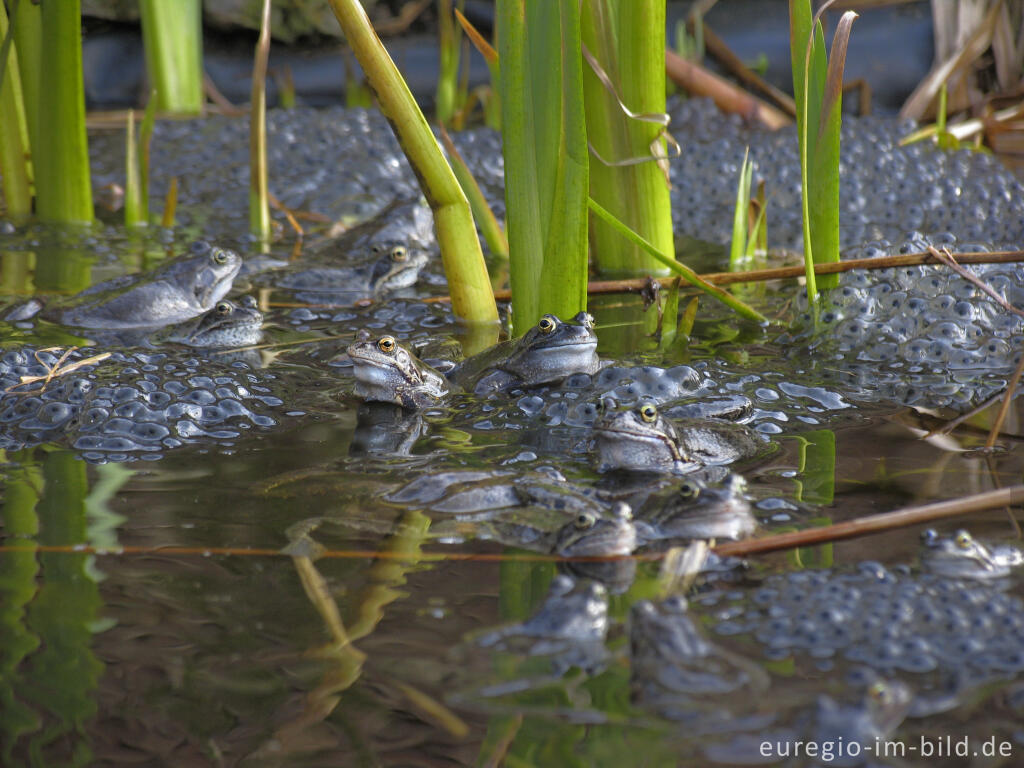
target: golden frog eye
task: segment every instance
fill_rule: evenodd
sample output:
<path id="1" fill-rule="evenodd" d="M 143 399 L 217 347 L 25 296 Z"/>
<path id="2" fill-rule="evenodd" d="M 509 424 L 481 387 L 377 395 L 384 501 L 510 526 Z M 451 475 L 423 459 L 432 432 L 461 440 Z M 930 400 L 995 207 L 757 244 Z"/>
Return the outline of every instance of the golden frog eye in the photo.
<path id="1" fill-rule="evenodd" d="M 540 333 L 548 334 L 554 331 L 556 327 L 556 319 L 551 315 L 544 315 L 538 324 L 538 329 L 542 332 Z"/>
<path id="2" fill-rule="evenodd" d="M 224 316 L 228 315 L 232 312 L 233 308 L 231 303 L 227 301 L 221 301 L 216 304 L 215 309 L 218 314 Z"/>
<path id="3" fill-rule="evenodd" d="M 965 549 L 969 548 L 973 541 L 972 536 L 965 530 L 961 530 L 956 533 L 955 542 L 960 549 Z"/>
<path id="4" fill-rule="evenodd" d="M 889 698 L 889 687 L 882 681 L 876 681 L 867 689 L 868 696 L 875 701 L 884 702 Z"/>
<path id="5" fill-rule="evenodd" d="M 682 497 L 686 499 L 693 499 L 699 496 L 700 489 L 696 484 L 689 481 L 684 481 L 679 488 L 679 492 Z"/>
<path id="6" fill-rule="evenodd" d="M 652 404 L 646 404 L 640 407 L 639 412 L 644 422 L 651 423 L 656 421 L 658 415 L 656 407 Z"/>
<path id="7" fill-rule="evenodd" d="M 393 262 L 400 263 L 407 261 L 408 256 L 406 248 L 402 246 L 395 246 L 390 253 L 390 257 Z"/>
<path id="8" fill-rule="evenodd" d="M 211 252 L 211 257 L 212 261 L 219 265 L 222 265 L 227 263 L 229 259 L 229 252 L 224 249 L 218 248 L 214 248 Z"/>
<path id="9" fill-rule="evenodd" d="M 595 516 L 589 513 L 580 513 L 575 520 L 575 526 L 577 529 L 584 530 L 591 528 L 595 523 Z"/>
<path id="10" fill-rule="evenodd" d="M 380 351 L 390 354 L 396 349 L 396 342 L 394 338 L 390 336 L 385 336 L 377 341 L 377 346 Z"/>

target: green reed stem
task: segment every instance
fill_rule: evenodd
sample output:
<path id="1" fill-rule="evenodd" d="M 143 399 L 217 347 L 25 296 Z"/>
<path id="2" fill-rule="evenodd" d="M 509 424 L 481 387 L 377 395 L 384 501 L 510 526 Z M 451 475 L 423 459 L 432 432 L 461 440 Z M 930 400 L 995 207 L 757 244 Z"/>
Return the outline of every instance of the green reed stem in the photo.
<path id="1" fill-rule="evenodd" d="M 139 0 L 144 45 L 149 79 L 158 92 L 158 109 L 163 112 L 173 112 L 183 114 L 200 114 L 203 106 L 202 27 L 201 0 Z"/>
<path id="2" fill-rule="evenodd" d="M 139 156 L 137 143 L 135 138 L 134 117 L 134 110 L 129 110 L 126 122 L 125 159 L 124 216 L 126 227 L 135 227 L 146 224 L 148 218 L 142 210 L 140 170 L 138 160 Z"/>
<path id="3" fill-rule="evenodd" d="M 584 62 L 583 75 L 588 139 L 592 147 L 590 167 L 590 197 L 612 212 L 619 220 L 651 242 L 663 253 L 674 258 L 674 242 L 667 174 L 652 157 L 666 155 L 666 141 L 658 138 L 663 126 L 629 116 L 622 105 L 635 114 L 654 115 L 666 112 L 665 41 L 665 0 L 583 0 L 581 18 L 583 42 L 612 83 L 613 89 L 604 84 L 589 63 Z M 643 250 L 617 236 L 599 219 L 591 222 L 590 235 L 591 254 L 601 275 L 630 276 L 645 274 L 666 274 L 665 270 Z M 635 162 L 642 158 L 651 158 L 646 162 Z"/>
<path id="4" fill-rule="evenodd" d="M 156 89 L 152 89 L 150 93 L 139 130 L 138 143 L 138 160 L 140 191 L 140 201 L 145 221 L 149 222 L 150 202 L 149 182 L 150 154 L 151 143 L 155 125 L 155 117 L 157 98 Z"/>
<path id="5" fill-rule="evenodd" d="M 543 313 L 569 317 L 586 307 L 588 161 L 582 91 L 582 67 L 578 0 L 554 0 L 542 3 L 523 3 L 518 0 L 499 0 L 497 17 L 501 32 L 499 43 L 506 193 L 506 225 L 510 248 L 510 270 L 514 331 L 521 332 L 534 325 Z"/>
<path id="6" fill-rule="evenodd" d="M 458 80 L 461 36 L 454 20 L 452 0 L 438 0 L 438 30 L 440 63 L 435 96 L 436 121 L 442 125 L 449 124 L 457 108 Z"/>
<path id="7" fill-rule="evenodd" d="M 380 108 L 391 124 L 398 140 L 418 177 L 424 194 L 434 213 L 436 233 L 452 297 L 453 312 L 469 323 L 493 323 L 497 321 L 497 310 L 469 204 L 424 117 L 386 50 L 374 31 L 359 0 L 329 0 L 349 44 L 377 95 Z"/>
<path id="8" fill-rule="evenodd" d="M 37 128 L 37 145 L 34 149 L 34 164 L 37 201 L 36 213 L 42 221 L 70 223 L 91 223 L 94 217 L 85 118 L 85 108 L 82 61 L 80 0 L 62 0 L 58 3 L 48 2 L 41 4 L 41 41 L 45 40 L 45 51 L 40 47 L 35 52 L 40 69 L 40 98 Z"/>
<path id="9" fill-rule="evenodd" d="M 697 273 L 658 250 L 654 245 L 630 229 L 593 199 L 588 199 L 590 210 L 608 224 L 615 231 L 651 255 L 654 259 L 681 276 L 688 282 L 714 298 L 725 304 L 742 316 L 760 323 L 768 323 L 765 317 L 746 304 L 722 289 L 702 279 Z"/>
<path id="10" fill-rule="evenodd" d="M 41 6 L 29 0 L 19 0 L 16 5 L 10 5 L 16 11 L 11 20 L 14 31 L 14 46 L 17 50 L 23 103 L 28 127 L 29 145 L 35 147 L 39 111 L 40 69 L 38 58 L 42 37 Z"/>
<path id="11" fill-rule="evenodd" d="M 250 131 L 250 187 L 249 194 L 250 232 L 265 242 L 269 241 L 271 232 L 267 162 L 266 107 L 266 80 L 270 43 L 271 22 L 270 18 L 271 0 L 263 0 L 260 33 L 255 51 L 251 88 Z"/>
<path id="12" fill-rule="evenodd" d="M 502 226 L 497 220 L 475 178 L 446 131 L 442 125 L 441 130 L 442 140 L 453 170 L 468 200 L 474 216 L 490 252 L 503 260 L 507 261 L 509 256 L 509 245 Z"/>
<path id="13" fill-rule="evenodd" d="M 2 176 L 4 197 L 8 216 L 15 221 L 24 221 L 31 215 L 32 201 L 29 134 L 24 105 L 19 64 L 14 43 L 14 29 L 8 22 L 4 7 L 0 3 L 0 36 L 3 40 L 3 46 L 0 50 L 0 122 L 0 172 Z"/>

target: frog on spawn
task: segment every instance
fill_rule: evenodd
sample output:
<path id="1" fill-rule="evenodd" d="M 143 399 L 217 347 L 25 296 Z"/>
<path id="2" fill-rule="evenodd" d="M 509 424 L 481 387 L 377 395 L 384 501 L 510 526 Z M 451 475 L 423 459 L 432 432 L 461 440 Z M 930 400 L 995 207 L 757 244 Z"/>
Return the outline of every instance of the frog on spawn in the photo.
<path id="1" fill-rule="evenodd" d="M 972 537 L 968 531 L 961 529 L 952 536 L 942 537 L 934 529 L 927 529 L 922 534 L 921 565 L 925 571 L 951 578 L 989 579 L 1001 578 L 1009 575 L 1013 567 L 1024 564 L 1024 553 L 1014 547 L 989 547 Z"/>
<path id="2" fill-rule="evenodd" d="M 595 374 L 602 366 L 596 352 L 597 338 L 593 325 L 593 318 L 585 312 L 580 312 L 569 322 L 564 322 L 554 315 L 547 314 L 521 338 L 504 342 L 466 360 L 448 372 L 448 377 L 468 391 L 481 395 L 517 387 L 528 387 L 560 381 L 575 373 Z"/>
<path id="3" fill-rule="evenodd" d="M 240 257 L 232 251 L 216 247 L 205 250 L 200 247 L 195 255 L 173 261 L 151 272 L 119 278 L 95 285 L 65 302 L 55 303 L 44 310 L 43 316 L 64 325 L 87 329 L 108 330 L 152 329 L 188 320 L 211 310 L 227 294 L 242 263 Z"/>
<path id="4" fill-rule="evenodd" d="M 415 285 L 420 273 L 429 261 L 429 256 L 426 251 L 401 245 L 387 244 L 375 244 L 372 248 L 373 258 L 363 264 L 351 267 L 313 267 L 287 275 L 276 283 L 279 287 L 314 294 L 343 294 L 349 297 L 356 295 L 363 297 L 376 298 L 393 291 Z"/>
<path id="5" fill-rule="evenodd" d="M 245 295 L 236 301 L 222 299 L 213 308 L 201 316 L 162 330 L 151 336 L 153 342 L 173 342 L 199 348 L 230 348 L 257 344 L 262 337 L 263 314 L 258 310 L 255 298 Z"/>
<path id="6" fill-rule="evenodd" d="M 563 526 L 556 534 L 553 549 L 556 554 L 568 557 L 603 557 L 626 556 L 632 553 L 637 546 L 636 531 L 630 507 L 624 503 L 615 504 L 611 518 L 600 517 L 592 512 L 581 512 L 571 521 Z"/>
<path id="7" fill-rule="evenodd" d="M 356 383 L 355 393 L 368 401 L 391 403 L 410 409 L 422 408 L 435 405 L 453 389 L 441 374 L 417 359 L 390 335 L 383 336 L 376 340 L 371 340 L 368 333 L 362 332 L 355 342 L 347 348 L 347 353 L 352 362 Z"/>
<path id="8" fill-rule="evenodd" d="M 752 513 L 750 503 L 745 494 L 747 485 L 743 477 L 733 474 L 722 486 L 706 486 L 691 480 L 686 480 L 671 489 L 664 498 L 656 500 L 652 505 L 655 511 L 636 523 L 643 540 L 678 539 L 723 539 L 738 540 L 752 535 L 757 527 L 757 521 Z"/>
<path id="9" fill-rule="evenodd" d="M 679 429 L 659 413 L 654 403 L 646 402 L 625 411 L 612 411 L 614 401 L 606 400 L 606 412 L 594 425 L 595 446 L 600 471 L 621 470 L 664 472 L 683 474 L 694 472 L 708 465 L 720 465 L 754 457 L 766 452 L 767 444 L 752 430 L 740 424 L 708 419 L 692 419 L 679 422 Z"/>

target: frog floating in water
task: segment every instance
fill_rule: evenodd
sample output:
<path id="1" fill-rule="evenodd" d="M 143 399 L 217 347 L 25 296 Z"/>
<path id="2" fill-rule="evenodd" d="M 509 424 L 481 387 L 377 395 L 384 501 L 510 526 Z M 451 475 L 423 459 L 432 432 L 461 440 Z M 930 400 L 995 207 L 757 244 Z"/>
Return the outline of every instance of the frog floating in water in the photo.
<path id="1" fill-rule="evenodd" d="M 748 537 L 756 531 L 758 523 L 751 510 L 751 506 L 745 494 L 747 486 L 745 479 L 739 475 L 733 475 L 721 486 L 706 486 L 689 479 L 676 486 L 663 498 L 656 499 L 652 506 L 654 512 L 637 521 L 638 532 L 642 540 L 648 541 L 666 539 L 725 539 L 736 540 Z"/>
<path id="2" fill-rule="evenodd" d="M 975 579 L 998 579 L 1009 575 L 1013 567 L 1024 564 L 1024 553 L 1013 547 L 999 547 L 991 548 L 973 538 L 968 531 L 961 529 L 952 536 L 943 537 L 931 528 L 922 533 L 921 565 L 924 570 L 944 577 Z"/>
<path id="3" fill-rule="evenodd" d="M 323 302 L 323 297 L 316 294 L 338 295 L 350 300 L 355 295 L 363 297 L 376 298 L 393 291 L 412 286 L 417 282 L 420 273 L 430 260 L 426 251 L 401 245 L 378 243 L 372 246 L 373 258 L 365 263 L 352 267 L 314 267 L 287 275 L 276 283 L 280 287 L 315 295 L 317 301 Z"/>
<path id="4" fill-rule="evenodd" d="M 720 465 L 754 457 L 767 451 L 768 445 L 752 430 L 742 425 L 719 420 L 695 419 L 679 421 L 679 429 L 659 413 L 655 404 L 647 402 L 627 410 L 613 412 L 614 401 L 605 400 L 606 413 L 594 424 L 595 444 L 600 471 L 621 470 L 664 472 L 683 474 L 694 472 L 708 465 Z"/>
<path id="5" fill-rule="evenodd" d="M 256 300 L 250 296 L 244 296 L 236 301 L 222 299 L 208 312 L 198 317 L 157 332 L 150 339 L 156 343 L 173 342 L 197 348 L 231 348 L 257 344 L 262 338 L 263 315 L 257 308 Z"/>
<path id="6" fill-rule="evenodd" d="M 356 383 L 355 393 L 368 401 L 390 403 L 410 409 L 428 407 L 436 404 L 453 389 L 441 374 L 417 359 L 392 336 L 386 335 L 373 341 L 367 332 L 361 332 L 355 343 L 348 347 L 347 352 L 352 362 Z"/>
<path id="7" fill-rule="evenodd" d="M 173 261 L 150 272 L 117 278 L 93 286 L 64 303 L 48 306 L 42 315 L 64 325 L 85 329 L 116 330 L 152 329 L 186 321 L 208 312 L 227 294 L 242 264 L 240 257 L 232 251 L 216 247 L 205 249 L 199 246 L 195 255 Z"/>
<path id="8" fill-rule="evenodd" d="M 482 396 L 495 391 L 521 387 L 528 387 L 560 381 L 575 373 L 595 374 L 602 366 L 596 352 L 597 338 L 593 325 L 593 318 L 585 312 L 580 312 L 569 322 L 564 322 L 554 315 L 547 314 L 521 338 L 500 343 L 489 349 L 464 361 L 449 372 L 448 377 L 466 390 Z"/>

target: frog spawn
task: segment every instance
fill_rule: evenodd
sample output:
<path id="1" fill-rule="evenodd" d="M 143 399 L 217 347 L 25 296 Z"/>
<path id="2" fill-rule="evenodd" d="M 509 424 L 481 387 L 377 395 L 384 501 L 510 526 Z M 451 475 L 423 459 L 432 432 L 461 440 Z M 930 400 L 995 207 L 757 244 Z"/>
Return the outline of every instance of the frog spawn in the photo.
<path id="1" fill-rule="evenodd" d="M 0 359 L 0 390 L 6 393 L 0 400 L 0 448 L 15 450 L 45 442 L 66 441 L 88 461 L 97 462 L 159 458 L 166 450 L 197 441 L 230 444 L 252 429 L 273 427 L 279 420 L 269 414 L 284 403 L 273 391 L 274 375 L 253 370 L 243 363 L 227 364 L 193 358 L 177 359 L 163 353 L 114 353 L 111 358 L 81 368 L 46 384 L 19 384 L 24 376 L 44 377 L 60 360 L 55 353 L 24 348 L 5 352 Z M 64 366 L 86 357 L 78 350 L 66 357 Z"/>

